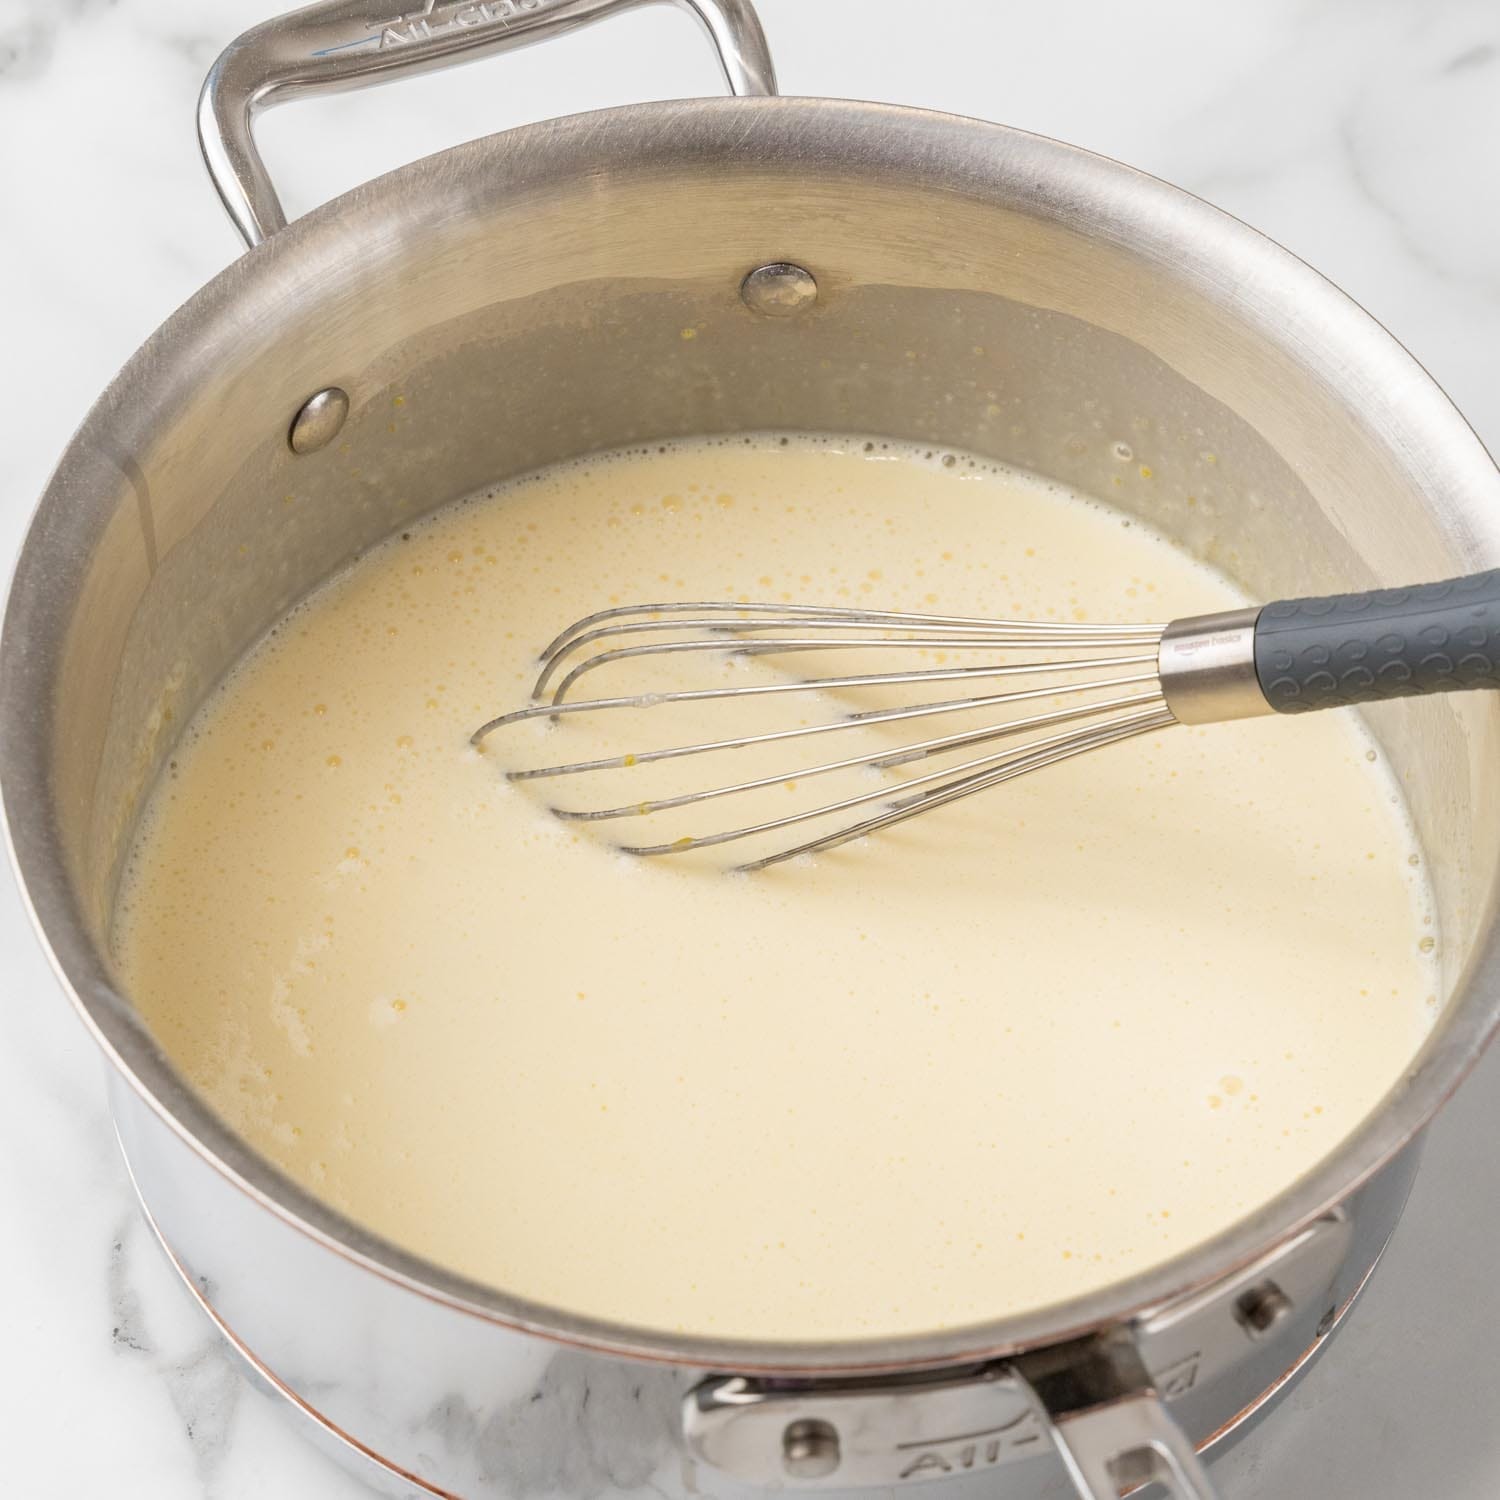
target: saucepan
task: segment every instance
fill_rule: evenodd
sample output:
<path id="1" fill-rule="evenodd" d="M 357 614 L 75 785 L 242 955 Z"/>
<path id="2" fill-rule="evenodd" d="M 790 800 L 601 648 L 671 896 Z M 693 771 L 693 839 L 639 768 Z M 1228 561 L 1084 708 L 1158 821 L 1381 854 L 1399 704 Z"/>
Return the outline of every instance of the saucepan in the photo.
<path id="1" fill-rule="evenodd" d="M 1178 1496 L 1207 1493 L 1196 1452 L 1242 1428 L 1321 1348 L 1378 1260 L 1415 1172 L 1422 1129 L 1473 1063 L 1497 1021 L 1496 875 L 1500 857 L 1500 707 L 1483 693 L 1371 707 L 1368 723 L 1406 787 L 1435 888 L 1446 998 L 1430 1040 L 1367 1121 L 1319 1166 L 1210 1242 L 1091 1294 L 1038 1310 L 971 1327 L 848 1342 L 753 1342 L 628 1327 L 525 1302 L 402 1252 L 314 1200 L 236 1138 L 172 1069 L 111 973 L 109 919 L 132 826 L 182 726 L 232 662 L 317 582 L 420 513 L 519 473 L 585 452 L 682 435 L 796 429 L 882 434 L 976 452 L 1106 498 L 1233 575 L 1254 597 L 1284 597 L 1456 574 L 1500 565 L 1500 475 L 1426 373 L 1362 311 L 1295 258 L 1205 203 L 1117 163 L 1017 130 L 910 108 L 777 96 L 765 41 L 746 0 L 683 0 L 707 30 L 736 98 L 646 104 L 550 121 L 471 142 L 392 173 L 287 226 L 250 132 L 256 109 L 275 100 L 520 45 L 626 8 L 628 0 L 437 0 L 389 17 L 364 0 L 337 0 L 261 25 L 229 46 L 208 76 L 199 125 L 212 178 L 251 248 L 152 335 L 89 413 L 46 490 L 21 554 L 0 642 L 0 778 L 14 862 L 59 978 L 103 1048 L 118 1133 L 148 1215 L 184 1281 L 256 1372 L 351 1464 L 398 1495 L 734 1496 L 782 1488 L 853 1490 L 932 1484 L 938 1496 L 1114 1495 L 1156 1477 Z"/>

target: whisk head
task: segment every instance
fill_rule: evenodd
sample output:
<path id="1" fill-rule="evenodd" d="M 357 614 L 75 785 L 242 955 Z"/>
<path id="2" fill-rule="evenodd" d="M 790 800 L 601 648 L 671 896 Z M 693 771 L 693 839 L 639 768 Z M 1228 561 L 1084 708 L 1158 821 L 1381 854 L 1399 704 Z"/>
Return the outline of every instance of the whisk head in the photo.
<path id="1" fill-rule="evenodd" d="M 562 820 L 588 823 L 687 816 L 690 826 L 676 837 L 620 845 L 629 854 L 658 857 L 752 839 L 758 853 L 737 868 L 755 870 L 864 837 L 1025 774 L 1177 722 L 1162 694 L 1157 661 L 1164 625 L 1026 622 L 837 607 L 713 601 L 626 605 L 594 612 L 570 625 L 543 650 L 530 706 L 497 716 L 476 729 L 471 742 L 480 747 L 501 731 L 514 752 L 527 722 L 550 729 L 533 744 L 546 758 L 507 770 L 513 782 L 592 782 L 602 805 L 552 807 Z M 810 781 L 839 788 L 833 795 L 785 801 Z M 677 781 L 696 760 L 705 764 L 697 785 Z M 700 808 L 723 803 L 723 815 L 705 827 Z M 611 691 L 583 697 L 579 685 Z M 560 758 L 563 742 L 580 752 Z"/>

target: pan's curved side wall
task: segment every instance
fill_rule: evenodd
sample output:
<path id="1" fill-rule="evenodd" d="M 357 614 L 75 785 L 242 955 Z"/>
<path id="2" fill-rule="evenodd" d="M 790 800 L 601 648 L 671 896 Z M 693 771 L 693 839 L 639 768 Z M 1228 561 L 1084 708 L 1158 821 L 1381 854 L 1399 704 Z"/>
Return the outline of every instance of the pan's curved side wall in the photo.
<path id="1" fill-rule="evenodd" d="M 753 1499 L 757 1494 L 694 1462 L 683 1443 L 679 1403 L 704 1373 L 668 1363 L 616 1359 L 494 1325 L 382 1279 L 263 1211 L 175 1136 L 122 1081 L 112 1081 L 111 1098 L 122 1146 L 153 1225 L 205 1305 L 293 1400 L 350 1440 L 332 1443 L 334 1453 L 369 1475 L 361 1447 L 434 1489 L 473 1500 L 524 1500 L 536 1494 L 614 1500 Z M 1348 1203 L 1354 1233 L 1326 1304 L 1296 1309 L 1297 1326 L 1258 1352 L 1247 1337 L 1244 1358 L 1219 1379 L 1203 1380 L 1183 1361 L 1155 1373 L 1174 1415 L 1198 1444 L 1205 1442 L 1263 1394 L 1314 1340 L 1328 1310 L 1343 1307 L 1361 1285 L 1394 1228 L 1417 1166 L 1417 1149 L 1409 1148 Z M 1046 1452 L 991 1474 L 953 1474 L 929 1492 L 944 1500 L 1038 1500 L 1055 1493 L 1064 1473 L 1054 1454 Z"/>

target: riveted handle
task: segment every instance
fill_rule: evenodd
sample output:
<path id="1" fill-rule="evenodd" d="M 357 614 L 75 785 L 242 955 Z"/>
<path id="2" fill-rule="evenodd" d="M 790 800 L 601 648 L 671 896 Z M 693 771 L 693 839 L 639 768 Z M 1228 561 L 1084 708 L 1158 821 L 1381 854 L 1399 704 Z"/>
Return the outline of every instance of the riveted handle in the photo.
<path id="1" fill-rule="evenodd" d="M 1335 596 L 1284 600 L 1263 606 L 1254 625 L 1254 667 L 1261 691 L 1272 710 L 1294 713 L 1437 692 L 1500 687 L 1500 573 L 1500 569 L 1440 582 Z"/>
<path id="2" fill-rule="evenodd" d="M 217 58 L 203 86 L 198 109 L 199 143 L 213 183 L 242 238 L 252 247 L 286 225 L 285 215 L 252 135 L 254 118 L 262 108 L 300 95 L 366 86 L 396 73 L 431 70 L 486 53 L 520 47 L 656 0 L 413 0 L 404 7 L 396 0 L 325 0 L 263 23 L 240 36 Z M 714 45 L 729 88 L 736 95 L 775 94 L 775 75 L 761 26 L 750 0 L 671 0 L 698 20 Z"/>
<path id="3" fill-rule="evenodd" d="M 1120 1330 L 1034 1351 L 1013 1361 L 1017 1375 L 1027 1383 L 1080 1500 L 1111 1500 L 1153 1481 L 1170 1500 L 1214 1500 L 1214 1490 L 1191 1441 L 1168 1413 L 1132 1339 Z"/>
<path id="4" fill-rule="evenodd" d="M 1152 1481 L 1160 1488 L 1154 1492 L 1176 1500 L 1214 1500 L 1214 1490 L 1193 1447 L 1154 1394 L 1141 1394 L 1062 1419 L 1054 1424 L 1054 1440 L 1080 1500 L 1112 1500 Z"/>

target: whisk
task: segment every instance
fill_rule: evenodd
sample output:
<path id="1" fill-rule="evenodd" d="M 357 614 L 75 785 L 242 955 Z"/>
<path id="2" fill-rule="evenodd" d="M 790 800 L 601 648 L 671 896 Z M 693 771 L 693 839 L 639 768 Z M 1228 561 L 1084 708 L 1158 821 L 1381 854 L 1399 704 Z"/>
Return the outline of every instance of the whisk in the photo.
<path id="1" fill-rule="evenodd" d="M 641 857 L 677 854 L 763 835 L 779 835 L 778 847 L 739 866 L 752 871 L 858 839 L 1051 765 L 1176 724 L 1207 724 L 1274 712 L 1295 713 L 1419 694 L 1500 686 L 1500 573 L 1499 569 L 1437 583 L 1280 602 L 1152 625 L 1012 621 L 853 608 L 734 602 L 669 602 L 605 608 L 575 621 L 546 647 L 530 705 L 489 720 L 471 736 L 476 745 L 527 720 L 611 719 L 638 732 L 639 716 L 674 705 L 712 712 L 760 710 L 781 699 L 825 704 L 874 691 L 877 703 L 779 727 L 724 722 L 721 734 L 507 771 L 512 780 L 579 779 L 750 748 L 779 752 L 773 771 L 601 807 L 551 809 L 564 820 L 594 822 L 640 818 L 718 803 L 836 773 L 895 772 L 930 761 L 938 766 L 788 812 L 738 821 L 726 815 L 709 831 L 621 847 Z M 763 661 L 785 675 L 795 661 L 836 662 L 839 653 L 891 663 L 889 670 L 845 670 L 698 686 L 682 667 Z M 877 743 L 821 757 L 807 752 L 854 729 L 878 732 Z M 664 688 L 643 691 L 626 673 L 667 667 L 674 673 Z M 912 688 L 954 695 L 891 703 L 878 696 Z M 609 696 L 578 697 L 584 681 L 611 685 Z M 818 830 L 810 837 L 784 835 L 805 825 Z"/>

